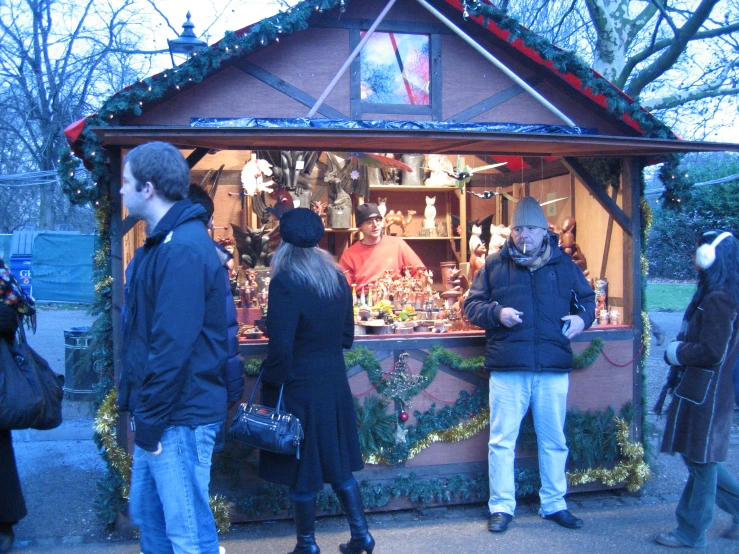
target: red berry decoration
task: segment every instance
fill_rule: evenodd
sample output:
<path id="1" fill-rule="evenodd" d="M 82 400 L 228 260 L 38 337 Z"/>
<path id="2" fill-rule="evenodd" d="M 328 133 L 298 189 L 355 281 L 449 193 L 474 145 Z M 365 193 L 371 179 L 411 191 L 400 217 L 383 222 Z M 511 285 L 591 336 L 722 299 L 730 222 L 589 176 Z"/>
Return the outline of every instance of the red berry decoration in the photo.
<path id="1" fill-rule="evenodd" d="M 401 411 L 399 415 L 399 420 L 402 422 L 406 422 L 409 418 L 409 416 L 407 412 L 403 411 Z"/>

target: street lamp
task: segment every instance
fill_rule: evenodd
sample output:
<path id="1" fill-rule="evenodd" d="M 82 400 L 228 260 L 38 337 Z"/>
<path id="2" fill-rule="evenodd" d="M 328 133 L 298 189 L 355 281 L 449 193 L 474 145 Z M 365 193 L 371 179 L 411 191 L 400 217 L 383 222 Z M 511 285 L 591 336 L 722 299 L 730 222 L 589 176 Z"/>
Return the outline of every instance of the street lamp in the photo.
<path id="1" fill-rule="evenodd" d="M 185 54 L 188 58 L 195 52 L 208 46 L 206 42 L 201 40 L 197 39 L 193 31 L 194 24 L 190 22 L 191 15 L 189 10 L 186 15 L 186 21 L 183 25 L 183 31 L 178 38 L 173 40 L 167 39 L 170 54 L 173 67 L 175 64 L 173 54 Z"/>

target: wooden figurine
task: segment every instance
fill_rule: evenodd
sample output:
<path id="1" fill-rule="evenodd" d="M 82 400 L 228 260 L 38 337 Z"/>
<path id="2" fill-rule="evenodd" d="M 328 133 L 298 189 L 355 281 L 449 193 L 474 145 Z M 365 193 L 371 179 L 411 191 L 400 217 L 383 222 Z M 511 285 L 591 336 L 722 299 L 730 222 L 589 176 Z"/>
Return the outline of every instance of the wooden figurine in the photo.
<path id="1" fill-rule="evenodd" d="M 389 235 L 389 230 L 392 225 L 397 225 L 401 227 L 401 234 L 405 234 L 405 229 L 408 224 L 411 223 L 413 217 L 417 212 L 413 210 L 408 210 L 406 219 L 405 219 L 400 211 L 396 212 L 391 209 L 387 214 L 385 218 L 385 233 Z"/>

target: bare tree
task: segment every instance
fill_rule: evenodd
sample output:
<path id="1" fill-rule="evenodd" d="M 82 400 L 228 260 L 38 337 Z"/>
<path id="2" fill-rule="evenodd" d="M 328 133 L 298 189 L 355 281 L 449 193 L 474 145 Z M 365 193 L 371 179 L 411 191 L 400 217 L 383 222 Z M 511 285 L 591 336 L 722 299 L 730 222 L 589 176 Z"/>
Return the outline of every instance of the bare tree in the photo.
<path id="1" fill-rule="evenodd" d="M 137 14 L 134 0 L 84 0 L 80 2 L 69 2 L 58 0 L 4 0 L 0 6 L 0 143 L 13 146 L 13 153 L 0 157 L 0 173 L 7 174 L 33 170 L 49 171 L 55 168 L 59 151 L 65 142 L 63 131 L 68 124 L 94 111 L 96 102 L 106 97 L 148 70 L 147 53 L 136 48 L 143 29 L 148 28 Z M 53 182 L 39 187 L 39 229 L 53 229 L 58 221 L 65 218 L 64 203 L 59 187 Z"/>
<path id="2" fill-rule="evenodd" d="M 684 136 L 703 138 L 719 129 L 736 124 L 739 84 L 739 2 L 735 0 L 574 0 L 552 2 L 548 0 L 522 0 L 515 2 L 504 2 L 500 6 L 527 27 L 545 36 L 561 47 L 577 53 L 598 72 L 676 129 Z"/>

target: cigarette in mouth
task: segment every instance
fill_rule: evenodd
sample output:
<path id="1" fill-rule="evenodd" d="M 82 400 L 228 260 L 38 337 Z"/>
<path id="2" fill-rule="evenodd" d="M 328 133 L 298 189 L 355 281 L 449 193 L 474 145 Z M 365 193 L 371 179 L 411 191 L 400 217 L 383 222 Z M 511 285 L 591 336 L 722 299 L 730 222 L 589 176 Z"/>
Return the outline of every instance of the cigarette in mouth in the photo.
<path id="1" fill-rule="evenodd" d="M 526 243 L 524 243 L 523 253 L 526 254 Z"/>

